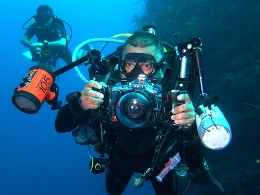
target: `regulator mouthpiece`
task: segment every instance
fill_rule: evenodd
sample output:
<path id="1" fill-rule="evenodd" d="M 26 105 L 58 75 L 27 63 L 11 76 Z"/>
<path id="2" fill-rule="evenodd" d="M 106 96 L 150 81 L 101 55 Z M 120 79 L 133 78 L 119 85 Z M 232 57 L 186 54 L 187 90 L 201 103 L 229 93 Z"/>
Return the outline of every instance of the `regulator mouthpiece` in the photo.
<path id="1" fill-rule="evenodd" d="M 231 141 L 232 137 L 232 133 L 230 127 L 230 126 L 223 114 L 217 106 L 213 105 L 211 105 L 211 109 L 210 111 L 207 107 L 205 108 L 202 104 L 200 107 L 204 113 L 200 116 L 196 115 L 196 123 L 198 131 L 199 136 L 204 146 L 205 146 L 210 149 L 215 150 L 220 150 L 228 146 Z"/>

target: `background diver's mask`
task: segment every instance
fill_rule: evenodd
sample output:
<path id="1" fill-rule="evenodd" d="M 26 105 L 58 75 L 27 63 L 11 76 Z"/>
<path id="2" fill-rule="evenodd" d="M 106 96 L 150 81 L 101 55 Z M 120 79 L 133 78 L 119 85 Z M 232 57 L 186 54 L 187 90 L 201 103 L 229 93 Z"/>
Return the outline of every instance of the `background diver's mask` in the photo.
<path id="1" fill-rule="evenodd" d="M 35 20 L 38 24 L 43 26 L 43 25 L 48 23 L 52 18 L 53 14 L 48 11 L 49 12 L 44 12 L 36 14 L 34 17 Z"/>
<path id="2" fill-rule="evenodd" d="M 124 59 L 121 59 L 119 62 L 119 70 L 129 79 L 137 79 L 140 74 L 145 74 L 143 69 L 147 69 L 152 68 L 151 72 L 148 74 L 146 74 L 146 76 L 151 77 L 156 71 L 158 67 L 158 65 L 154 57 L 148 54 L 142 53 L 129 53 L 125 55 Z M 134 66 L 134 68 L 129 72 L 127 72 L 125 66 L 127 66 L 128 63 Z"/>

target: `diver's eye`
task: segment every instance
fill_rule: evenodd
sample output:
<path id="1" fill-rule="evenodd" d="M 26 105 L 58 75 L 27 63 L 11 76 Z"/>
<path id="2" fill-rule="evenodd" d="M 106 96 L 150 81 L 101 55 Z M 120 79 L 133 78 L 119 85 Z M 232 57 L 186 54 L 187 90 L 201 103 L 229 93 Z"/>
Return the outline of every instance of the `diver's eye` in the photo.
<path id="1" fill-rule="evenodd" d="M 129 72 L 135 67 L 136 63 L 137 62 L 131 61 L 126 61 L 125 64 L 125 68 L 126 72 Z"/>
<path id="2" fill-rule="evenodd" d="M 136 64 L 136 62 L 132 61 L 126 61 L 125 64 L 125 66 L 129 68 L 133 68 Z"/>
<path id="3" fill-rule="evenodd" d="M 143 70 L 150 70 L 154 69 L 154 64 L 150 62 L 140 62 L 139 65 L 142 69 Z"/>

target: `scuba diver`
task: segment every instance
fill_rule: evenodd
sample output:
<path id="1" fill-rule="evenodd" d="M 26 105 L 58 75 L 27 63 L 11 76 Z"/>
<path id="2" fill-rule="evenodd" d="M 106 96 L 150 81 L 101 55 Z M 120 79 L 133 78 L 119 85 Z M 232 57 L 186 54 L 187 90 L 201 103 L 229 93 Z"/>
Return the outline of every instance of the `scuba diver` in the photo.
<path id="1" fill-rule="evenodd" d="M 69 27 L 71 31 L 70 25 L 64 21 L 56 17 L 51 7 L 47 5 L 40 5 L 37 9 L 37 14 L 27 20 L 22 28 L 27 30 L 22 37 L 20 41 L 24 46 L 28 47 L 30 51 L 32 56 L 32 60 L 40 64 L 46 64 L 53 68 L 56 68 L 58 58 L 62 59 L 68 64 L 72 62 L 72 56 L 71 52 L 68 47 L 71 38 L 68 40 L 64 23 L 65 22 Z M 24 28 L 25 24 L 33 18 L 35 22 L 30 25 L 29 28 Z M 32 41 L 33 36 L 36 36 L 38 40 L 35 42 Z"/>
<path id="2" fill-rule="evenodd" d="M 137 31 L 127 39 L 124 44 L 121 58 L 118 62 L 117 68 L 112 70 L 104 71 L 104 64 L 97 60 L 100 66 L 101 76 L 98 70 L 89 70 L 91 80 L 85 84 L 81 92 L 74 92 L 66 96 L 67 104 L 59 109 L 55 122 L 55 128 L 58 133 L 72 132 L 76 142 L 82 145 L 94 145 L 95 150 L 100 153 L 100 158 L 91 157 L 90 172 L 97 174 L 106 171 L 106 190 L 109 195 L 119 195 L 123 193 L 134 173 L 139 173 L 143 175 L 133 178 L 132 184 L 136 187 L 140 187 L 144 181 L 151 181 L 154 190 L 157 195 L 172 195 L 181 193 L 179 187 L 179 178 L 188 174 L 183 174 L 184 170 L 189 170 L 190 180 L 196 182 L 196 179 L 205 173 L 204 148 L 199 138 L 195 121 L 195 109 L 188 94 L 184 93 L 176 96 L 180 105 L 172 108 L 172 103 L 166 91 L 170 89 L 175 89 L 176 80 L 164 72 L 169 65 L 166 60 L 162 42 L 153 33 Z M 186 165 L 184 169 L 167 172 L 163 171 L 169 159 L 172 159 Z M 166 109 L 161 109 L 154 104 L 160 105 L 163 101 Z M 167 94 L 159 100 L 161 92 Z M 154 108 L 147 103 L 149 101 L 153 102 Z"/>

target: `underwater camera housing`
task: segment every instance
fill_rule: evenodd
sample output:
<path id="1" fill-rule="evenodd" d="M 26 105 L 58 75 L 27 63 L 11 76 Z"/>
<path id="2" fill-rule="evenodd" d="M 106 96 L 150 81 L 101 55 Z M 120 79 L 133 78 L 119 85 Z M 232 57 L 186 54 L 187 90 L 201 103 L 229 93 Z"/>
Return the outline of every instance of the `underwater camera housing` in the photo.
<path id="1" fill-rule="evenodd" d="M 156 80 L 146 78 L 145 74 L 140 74 L 137 80 L 130 82 L 123 80 L 119 83 L 117 85 L 105 88 L 105 95 L 103 104 L 107 107 L 109 122 L 114 125 L 122 125 L 129 128 L 133 131 L 140 128 L 145 127 L 153 126 L 157 124 L 161 121 L 165 119 L 168 113 L 166 107 L 169 107 L 171 110 L 171 103 L 166 101 L 171 98 L 166 98 L 167 94 L 162 95 L 161 91 L 161 85 L 156 84 Z"/>

